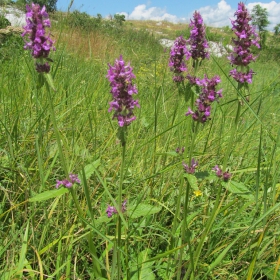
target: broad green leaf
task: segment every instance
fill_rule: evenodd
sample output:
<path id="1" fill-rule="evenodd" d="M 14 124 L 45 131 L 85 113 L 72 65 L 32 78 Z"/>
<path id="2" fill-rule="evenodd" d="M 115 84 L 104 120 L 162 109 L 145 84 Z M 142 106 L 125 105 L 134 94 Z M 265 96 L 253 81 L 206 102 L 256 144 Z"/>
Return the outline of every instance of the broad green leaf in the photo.
<path id="1" fill-rule="evenodd" d="M 29 202 L 37 202 L 46 200 L 60 196 L 70 191 L 69 190 L 69 189 L 63 187 L 63 188 L 52 190 L 46 191 L 42 193 L 38 194 L 33 197 L 29 199 Z"/>
<path id="2" fill-rule="evenodd" d="M 90 177 L 100 165 L 100 159 L 97 160 L 85 166 L 84 169 L 86 177 L 86 179 L 89 179 Z M 80 177 L 82 177 L 81 175 Z"/>
<path id="3" fill-rule="evenodd" d="M 128 210 L 129 215 L 131 211 L 131 218 L 137 218 L 143 216 L 151 215 L 157 213 L 161 210 L 161 207 L 159 206 L 152 205 L 141 203 L 140 204 L 136 206 L 136 208 L 132 206 L 130 208 L 131 210 L 128 209 Z"/>
<path id="4" fill-rule="evenodd" d="M 149 249 L 147 249 L 141 252 L 140 253 L 138 257 L 138 268 L 136 273 L 132 276 L 131 280 L 153 280 L 155 279 L 155 275 L 153 273 L 152 269 L 153 261 L 152 263 L 148 262 L 145 262 L 148 260 L 149 256 L 148 256 L 151 250 Z"/>
<path id="5" fill-rule="evenodd" d="M 184 177 L 187 178 L 188 181 L 190 185 L 193 190 L 198 190 L 198 186 L 197 179 L 194 175 L 186 173 L 185 175 L 184 173 Z"/>
<path id="6" fill-rule="evenodd" d="M 241 196 L 247 199 L 251 200 L 255 200 L 254 196 L 251 193 L 248 189 L 244 184 L 240 182 L 231 181 L 227 183 L 223 183 L 223 186 L 230 192 L 234 194 L 240 195 Z"/>

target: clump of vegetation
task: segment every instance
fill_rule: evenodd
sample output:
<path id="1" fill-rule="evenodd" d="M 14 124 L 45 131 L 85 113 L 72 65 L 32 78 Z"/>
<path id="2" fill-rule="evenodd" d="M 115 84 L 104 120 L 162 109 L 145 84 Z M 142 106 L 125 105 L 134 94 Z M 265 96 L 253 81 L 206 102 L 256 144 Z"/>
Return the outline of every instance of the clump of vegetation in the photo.
<path id="1" fill-rule="evenodd" d="M 239 3 L 232 31 L 206 28 L 200 13 L 195 13 L 190 26 L 162 24 L 168 33 L 179 36 L 170 50 L 158 44 L 157 25 L 150 22 L 142 23 L 123 20 L 119 23 L 75 11 L 67 14 L 55 13 L 51 17 L 37 5 L 31 6 L 28 16 L 34 26 L 30 22 L 26 25 L 24 38 L 18 36 L 19 45 L 8 39 L 0 51 L 10 52 L 1 63 L 3 70 L 1 74 L 0 130 L 0 270 L 1 280 L 18 279 L 163 279 L 280 279 L 279 264 L 280 171 L 279 144 L 280 85 L 278 45 L 259 50 L 251 29 L 251 21 L 241 21 L 241 15 L 250 16 L 244 4 Z M 230 56 L 211 57 L 207 40 L 211 37 L 220 42 L 220 36 L 233 36 L 236 48 Z"/>

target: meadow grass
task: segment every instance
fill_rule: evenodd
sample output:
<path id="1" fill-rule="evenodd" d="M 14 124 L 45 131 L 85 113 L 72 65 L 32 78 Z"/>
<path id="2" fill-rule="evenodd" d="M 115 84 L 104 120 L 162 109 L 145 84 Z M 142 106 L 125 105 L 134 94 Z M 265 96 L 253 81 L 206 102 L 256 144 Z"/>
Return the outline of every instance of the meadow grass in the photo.
<path id="1" fill-rule="evenodd" d="M 55 90 L 46 84 L 39 88 L 33 61 L 28 52 L 18 51 L 22 44 L 13 44 L 13 54 L 2 60 L 1 86 L 0 214 L 0 279 L 232 279 L 280 279 L 279 236 L 279 196 L 280 192 L 279 171 L 279 110 L 280 106 L 279 57 L 268 59 L 268 50 L 260 51 L 258 59 L 252 66 L 256 74 L 249 88 L 249 103 L 244 98 L 239 117 L 235 122 L 240 95 L 236 83 L 228 74 L 231 67 L 226 57 L 218 58 L 212 57 L 204 63 L 197 74 L 202 78 L 205 72 L 210 77 L 220 74 L 224 97 L 218 103 L 214 103 L 210 121 L 198 127 L 195 137 L 191 133 L 192 118 L 184 116 L 190 103 L 173 81 L 168 65 L 169 51 L 160 46 L 155 35 L 131 22 L 121 27 L 96 27 L 91 30 L 70 27 L 60 17 L 52 30 L 57 51 L 52 53 L 51 73 Z M 106 78 L 109 63 L 113 64 L 121 53 L 126 62 L 130 61 L 135 73 L 140 107 L 135 110 L 137 118 L 128 128 L 125 154 L 117 137 L 118 125 L 108 110 L 111 99 L 109 82 Z M 82 182 L 71 189 L 55 189 L 56 181 L 64 178 L 71 172 L 77 174 Z M 108 204 L 118 208 L 122 199 L 127 199 L 127 211 L 108 219 L 106 212 Z M 218 164 L 229 170 L 233 177 L 227 182 L 222 182 L 211 169 Z M 200 163 L 195 174 L 184 174 L 182 162 L 189 162 L 193 156 Z M 175 153 L 178 147 L 185 147 L 184 153 Z M 173 25 L 164 23 L 170 33 Z M 155 23 L 147 22 L 156 29 Z"/>

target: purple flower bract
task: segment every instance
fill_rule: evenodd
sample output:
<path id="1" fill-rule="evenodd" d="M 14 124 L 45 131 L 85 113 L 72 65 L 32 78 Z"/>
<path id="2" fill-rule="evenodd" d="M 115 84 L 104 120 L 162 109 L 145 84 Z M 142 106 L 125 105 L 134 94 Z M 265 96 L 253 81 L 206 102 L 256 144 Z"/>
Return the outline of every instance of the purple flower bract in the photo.
<path id="1" fill-rule="evenodd" d="M 107 209 L 106 210 L 106 211 L 108 218 L 111 218 L 113 215 L 118 213 L 117 209 L 113 206 L 108 205 Z M 126 211 L 127 210 L 126 206 L 127 204 L 127 200 L 124 200 L 122 204 L 122 205 L 121 209 L 122 213 Z"/>
<path id="2" fill-rule="evenodd" d="M 199 12 L 195 11 L 193 15 L 193 20 L 190 20 L 191 35 L 187 42 L 190 44 L 190 51 L 191 55 L 194 60 L 209 58 L 209 52 L 205 49 L 209 48 L 208 43 L 205 37 L 205 27 L 203 23 L 203 20 Z"/>
<path id="3" fill-rule="evenodd" d="M 253 26 L 249 24 L 251 17 L 248 12 L 246 8 L 244 3 L 240 2 L 238 5 L 238 10 L 235 12 L 236 20 L 232 20 L 232 28 L 237 38 L 233 39 L 234 49 L 232 54 L 227 58 L 230 60 L 231 64 L 236 66 L 237 68 L 230 71 L 230 75 L 238 82 L 242 84 L 247 83 L 252 83 L 252 76 L 254 73 L 248 66 L 250 62 L 255 61 L 256 57 L 252 55 L 250 48 L 253 45 L 260 47 L 258 43 L 259 39 L 257 34 Z"/>
<path id="4" fill-rule="evenodd" d="M 176 39 L 172 48 L 171 49 L 170 54 L 169 65 L 171 72 L 172 70 L 174 74 L 173 81 L 176 82 L 181 82 L 185 79 L 183 75 L 182 74 L 187 71 L 187 66 L 186 68 L 185 60 L 187 60 L 190 58 L 190 54 L 186 46 L 187 41 L 181 36 L 177 38 Z"/>
<path id="5" fill-rule="evenodd" d="M 228 182 L 229 180 L 232 176 L 232 174 L 227 171 L 223 172 L 221 168 L 217 165 L 212 169 L 212 170 L 216 172 L 216 176 L 223 179 L 224 182 Z"/>
<path id="6" fill-rule="evenodd" d="M 80 178 L 79 180 L 78 175 L 70 173 L 69 175 L 69 179 L 60 180 L 56 180 L 56 188 L 59 188 L 61 185 L 67 188 L 71 188 L 72 187 L 74 183 L 78 183 L 79 184 L 81 183 Z"/>
<path id="7" fill-rule="evenodd" d="M 212 103 L 222 97 L 222 90 L 216 90 L 216 87 L 220 81 L 221 81 L 219 76 L 216 76 L 211 79 L 209 79 L 206 74 L 204 78 L 205 79 L 194 78 L 192 82 L 196 84 L 198 86 L 202 87 L 201 93 L 195 103 L 197 109 L 194 113 L 189 107 L 187 114 L 186 112 L 186 116 L 191 115 L 194 120 L 199 122 L 204 123 L 210 118 L 211 108 L 211 103 Z"/>
<path id="8" fill-rule="evenodd" d="M 132 84 L 132 80 L 135 76 L 132 71 L 134 69 L 128 64 L 127 66 L 123 60 L 122 56 L 120 56 L 119 61 L 117 58 L 113 67 L 109 63 L 109 68 L 107 76 L 106 76 L 110 82 L 112 96 L 114 100 L 110 104 L 109 113 L 113 110 L 115 111 L 113 118 L 118 118 L 118 123 L 120 127 L 127 126 L 136 119 L 132 110 L 136 107 L 140 107 L 138 100 L 133 100 L 132 95 L 138 93 L 136 86 Z"/>
<path id="9" fill-rule="evenodd" d="M 41 8 L 39 4 L 32 3 L 31 7 L 27 5 L 26 6 L 27 11 L 26 16 L 26 21 L 27 25 L 23 27 L 24 31 L 22 34 L 23 38 L 27 34 L 29 34 L 29 40 L 31 41 L 25 43 L 24 49 L 27 49 L 31 50 L 31 53 L 34 58 L 37 59 L 36 65 L 36 69 L 39 73 L 44 72 L 48 73 L 50 71 L 50 67 L 47 63 L 43 63 L 43 58 L 47 58 L 51 49 L 54 50 L 56 49 L 53 47 L 53 42 L 50 37 L 45 35 L 45 28 L 50 26 L 50 22 L 48 14 L 44 5 L 41 10 Z"/>
<path id="10" fill-rule="evenodd" d="M 197 160 L 196 162 L 194 158 L 193 160 L 192 158 L 190 166 L 187 164 L 183 162 L 183 167 L 186 173 L 193 174 L 195 173 L 195 169 L 197 168 L 198 164 Z"/>

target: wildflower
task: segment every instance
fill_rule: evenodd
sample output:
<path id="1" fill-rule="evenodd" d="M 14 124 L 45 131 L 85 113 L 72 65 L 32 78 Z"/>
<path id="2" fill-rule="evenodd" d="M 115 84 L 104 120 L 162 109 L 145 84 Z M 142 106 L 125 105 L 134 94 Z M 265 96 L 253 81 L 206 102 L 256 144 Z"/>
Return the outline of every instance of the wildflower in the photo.
<path id="1" fill-rule="evenodd" d="M 198 60 L 199 58 L 202 60 L 206 58 L 209 58 L 209 52 L 205 49 L 209 48 L 208 42 L 207 41 L 205 37 L 205 27 L 203 23 L 203 20 L 199 12 L 195 11 L 194 15 L 193 16 L 193 20 L 190 20 L 190 24 L 191 32 L 190 38 L 186 41 L 190 44 L 190 53 L 193 60 Z"/>
<path id="2" fill-rule="evenodd" d="M 202 192 L 199 190 L 195 190 L 194 193 L 195 196 L 197 197 L 202 195 Z"/>
<path id="3" fill-rule="evenodd" d="M 74 183 L 78 183 L 79 184 L 81 183 L 80 178 L 79 180 L 78 175 L 70 173 L 69 175 L 69 179 L 60 180 L 56 180 L 56 188 L 59 188 L 61 185 L 67 188 L 71 188 L 72 187 Z"/>
<path id="4" fill-rule="evenodd" d="M 199 122 L 204 123 L 210 118 L 211 108 L 211 103 L 212 103 L 222 97 L 222 90 L 220 90 L 216 91 L 216 87 L 220 81 L 221 81 L 219 76 L 216 76 L 210 79 L 205 75 L 204 79 L 200 79 L 196 78 L 192 80 L 195 82 L 197 86 L 203 87 L 202 88 L 201 93 L 195 103 L 195 104 L 197 108 L 195 112 L 190 109 L 192 108 L 189 108 L 187 114 L 186 112 L 186 116 L 191 115 L 194 120 Z"/>
<path id="5" fill-rule="evenodd" d="M 179 36 L 175 41 L 173 46 L 171 49 L 170 53 L 169 66 L 171 70 L 174 74 L 173 81 L 176 82 L 181 82 L 185 79 L 183 75 L 183 73 L 187 71 L 187 66 L 186 68 L 185 60 L 187 60 L 190 58 L 190 54 L 186 46 L 187 41 L 181 36 Z"/>
<path id="6" fill-rule="evenodd" d="M 117 211 L 115 207 L 109 205 L 106 210 L 106 211 L 108 218 L 111 218 L 113 214 L 117 213 Z"/>
<path id="7" fill-rule="evenodd" d="M 224 178 L 222 179 L 226 182 L 229 181 L 230 177 L 231 179 L 232 174 L 227 171 L 223 172 L 221 168 L 217 165 L 212 169 L 212 170 L 216 172 L 216 176 L 220 178 Z"/>
<path id="8" fill-rule="evenodd" d="M 179 148 L 181 147 L 177 147 L 176 149 L 176 153 L 179 154 L 183 154 L 185 150 L 185 147 Z"/>
<path id="9" fill-rule="evenodd" d="M 252 83 L 252 76 L 254 73 L 248 66 L 250 62 L 255 61 L 256 57 L 251 53 L 250 46 L 254 45 L 260 48 L 258 36 L 253 26 L 249 24 L 251 17 L 248 12 L 246 8 L 244 3 L 240 2 L 238 5 L 238 10 L 235 12 L 236 20 L 232 20 L 232 28 L 237 38 L 232 40 L 235 46 L 233 52 L 228 58 L 232 65 L 236 65 L 238 67 L 230 71 L 230 75 L 239 83 L 244 84 Z"/>
<path id="10" fill-rule="evenodd" d="M 193 160 L 192 158 L 190 166 L 187 164 L 183 162 L 183 167 L 186 173 L 190 174 L 194 174 L 195 172 L 196 167 L 197 169 L 198 164 L 197 160 L 196 162 L 194 158 Z"/>
<path id="11" fill-rule="evenodd" d="M 46 72 L 47 74 L 50 70 L 50 66 L 46 61 L 44 64 L 44 59 L 48 58 L 49 53 L 51 49 L 55 51 L 55 47 L 53 47 L 53 42 L 50 37 L 50 35 L 46 36 L 45 33 L 45 28 L 51 26 L 48 14 L 44 5 L 41 10 L 41 8 L 39 4 L 32 3 L 31 7 L 27 5 L 26 6 L 27 11 L 26 16 L 26 21 L 27 25 L 23 27 L 24 31 L 22 34 L 23 38 L 27 34 L 29 34 L 29 40 L 31 41 L 25 43 L 24 49 L 30 49 L 32 55 L 36 60 L 36 71 L 40 73 Z"/>
<path id="12" fill-rule="evenodd" d="M 119 61 L 117 58 L 113 67 L 109 64 L 109 68 L 107 76 L 106 76 L 110 82 L 112 97 L 113 95 L 113 100 L 110 104 L 109 113 L 113 110 L 115 111 L 113 118 L 118 118 L 118 123 L 120 127 L 127 126 L 137 118 L 134 116 L 133 109 L 136 107 L 140 107 L 138 100 L 133 100 L 132 95 L 138 93 L 136 86 L 132 84 L 132 80 L 135 76 L 132 71 L 134 69 L 129 65 L 131 64 L 125 65 L 121 54 Z"/>
<path id="13" fill-rule="evenodd" d="M 106 212 L 109 219 L 110 218 L 114 215 L 112 214 L 116 214 L 118 213 L 117 209 L 113 206 L 108 205 L 107 210 L 106 208 Z M 122 206 L 121 209 L 122 213 L 126 211 L 127 210 L 126 206 L 127 202 L 127 200 L 124 200 L 123 204 L 122 202 Z"/>
<path id="14" fill-rule="evenodd" d="M 126 209 L 127 200 L 123 200 L 125 201 L 122 203 L 122 212 L 124 212 L 128 209 Z"/>

